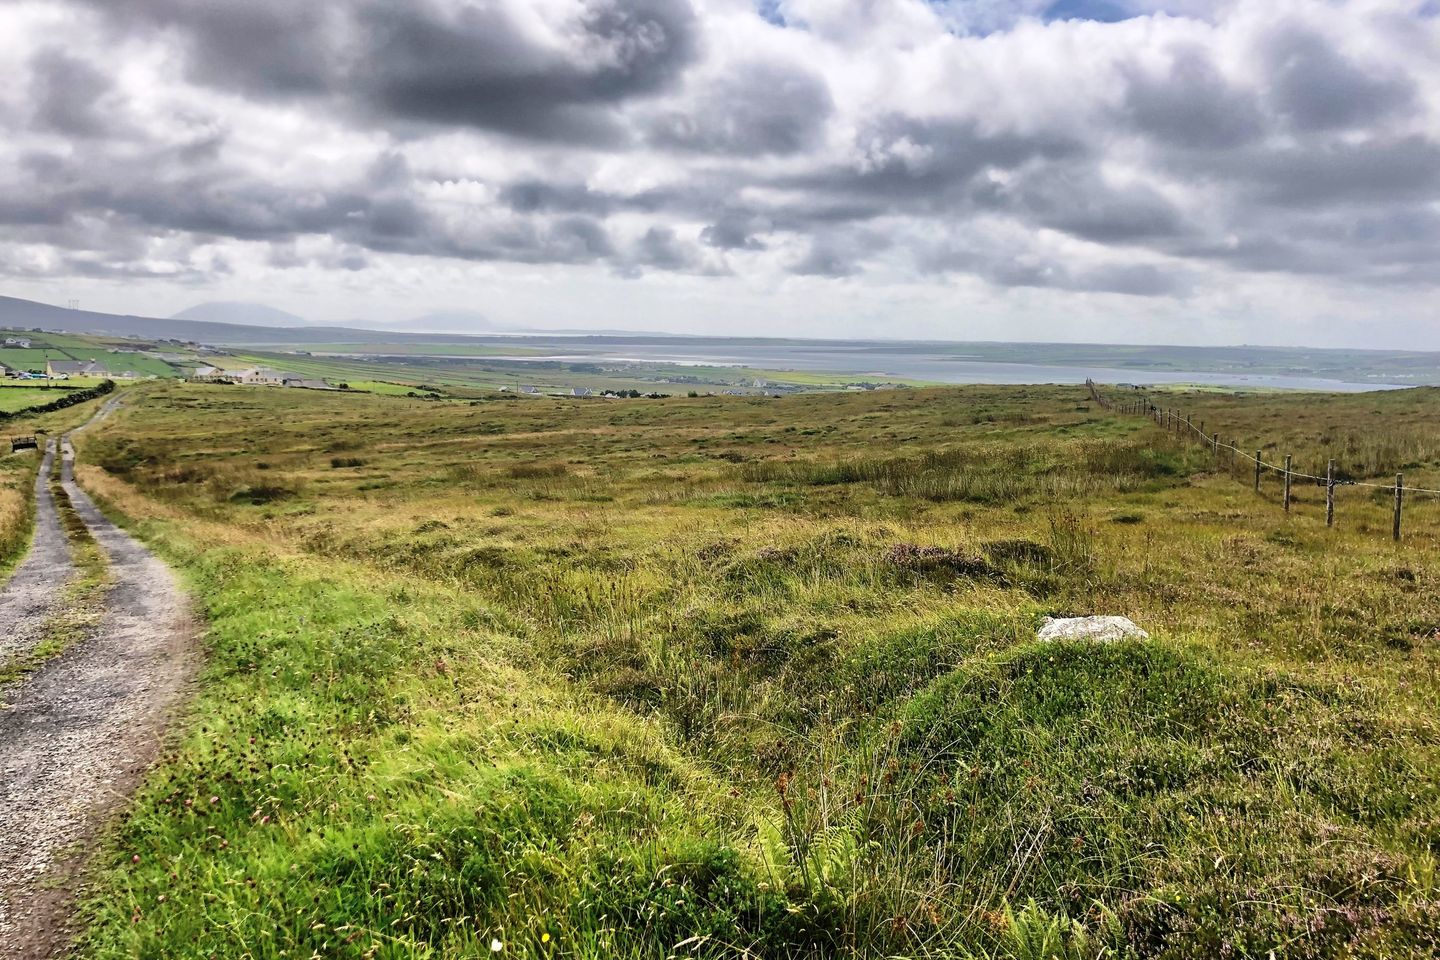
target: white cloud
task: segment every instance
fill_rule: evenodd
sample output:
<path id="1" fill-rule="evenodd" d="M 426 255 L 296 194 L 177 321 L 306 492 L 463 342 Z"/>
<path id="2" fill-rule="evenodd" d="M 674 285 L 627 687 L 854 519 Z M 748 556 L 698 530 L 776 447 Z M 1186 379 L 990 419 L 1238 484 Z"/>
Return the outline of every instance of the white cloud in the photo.
<path id="1" fill-rule="evenodd" d="M 1428 309 L 1440 280 L 1440 26 L 1417 0 L 1110 3 L 1134 15 L 1119 22 L 1044 18 L 1054 3 L 896 0 L 778 0 L 764 17 L 749 0 L 352 1 L 311 9 L 273 1 L 194 4 L 178 0 L 29 0 L 0 8 L 0 70 L 20 80 L 0 95 L 0 272 L 10 293 L 153 313 L 242 292 L 321 319 L 398 316 L 482 296 L 487 314 L 516 322 L 767 333 L 1171 340 L 1250 339 L 1440 346 Z"/>

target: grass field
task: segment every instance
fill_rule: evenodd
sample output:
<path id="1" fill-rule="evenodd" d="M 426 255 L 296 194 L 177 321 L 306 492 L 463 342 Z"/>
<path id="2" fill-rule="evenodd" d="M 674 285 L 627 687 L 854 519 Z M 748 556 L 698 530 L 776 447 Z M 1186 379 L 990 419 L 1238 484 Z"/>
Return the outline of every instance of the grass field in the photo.
<path id="1" fill-rule="evenodd" d="M 208 663 L 190 719 L 114 837 L 86 904 L 85 957 L 746 957 L 1432 957 L 1440 947 L 1440 589 L 1440 507 L 1416 501 L 1401 545 L 1390 543 L 1386 500 L 1346 487 L 1337 529 L 1327 531 L 1315 489 L 1304 489 L 1289 516 L 1245 475 L 1140 419 L 1101 412 L 1075 387 L 966 388 L 764 398 L 443 403 L 383 396 L 150 385 L 82 443 L 82 480 L 184 572 L 208 620 Z M 1440 487 L 1440 391 L 1342 397 L 1170 395 L 1220 431 L 1311 465 L 1335 454 L 1351 478 L 1407 476 Z M 1034 640 L 1044 615 L 1130 615 L 1153 637 L 1102 647 Z"/>
<path id="2" fill-rule="evenodd" d="M 424 352 L 447 352 L 449 346 L 412 346 L 390 352 L 385 356 L 359 359 L 247 351 L 233 353 L 234 363 L 264 365 L 339 382 L 348 382 L 354 389 L 369 389 L 365 384 L 398 383 L 437 386 L 449 390 L 494 392 L 501 387 L 535 386 L 540 392 L 564 394 L 579 386 L 597 393 L 606 390 L 626 390 L 682 396 L 692 391 L 704 394 L 718 393 L 731 389 L 762 393 L 753 383 L 762 379 L 771 390 L 836 390 L 869 378 L 857 375 L 652 362 L 629 362 L 603 359 L 564 361 L 509 361 L 487 358 L 487 347 L 456 351 L 473 356 L 436 357 Z M 909 386 L 933 385 L 922 381 L 891 377 L 887 382 Z M 515 349 L 511 355 L 524 355 L 534 350 Z"/>
<path id="3" fill-rule="evenodd" d="M 0 385 L 0 412 L 13 412 L 53 401 L 63 395 L 63 389 L 26 386 L 16 386 Z"/>
<path id="4" fill-rule="evenodd" d="M 132 371 L 143 376 L 172 377 L 177 375 L 178 369 L 157 356 L 133 351 L 155 349 L 158 345 L 150 342 L 102 337 L 16 331 L 0 331 L 22 337 L 30 342 L 30 348 L 0 347 L 0 362 L 14 369 L 44 372 L 47 361 L 96 360 L 114 374 Z M 127 351 L 122 353 L 110 353 L 111 346 Z"/>

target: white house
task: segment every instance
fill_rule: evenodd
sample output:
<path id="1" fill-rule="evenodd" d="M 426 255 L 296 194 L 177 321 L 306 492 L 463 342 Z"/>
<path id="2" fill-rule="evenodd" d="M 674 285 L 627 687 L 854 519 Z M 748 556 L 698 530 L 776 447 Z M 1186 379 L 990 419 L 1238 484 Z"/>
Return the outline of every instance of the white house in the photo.
<path id="1" fill-rule="evenodd" d="M 241 382 L 251 384 L 282 386 L 291 381 L 299 384 L 304 378 L 297 374 L 266 367 L 258 367 L 247 371 Z"/>

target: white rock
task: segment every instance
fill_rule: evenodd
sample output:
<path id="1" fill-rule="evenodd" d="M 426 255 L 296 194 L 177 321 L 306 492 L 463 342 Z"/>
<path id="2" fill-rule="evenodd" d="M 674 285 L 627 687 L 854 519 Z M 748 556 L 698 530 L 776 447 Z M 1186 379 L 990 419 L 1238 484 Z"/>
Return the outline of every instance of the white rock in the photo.
<path id="1" fill-rule="evenodd" d="M 1042 641 L 1052 641 L 1068 639 L 1082 639 L 1100 642 L 1111 642 L 1126 638 L 1146 639 L 1150 635 L 1127 618 L 1119 616 L 1087 616 L 1070 618 L 1046 618 L 1037 633 L 1037 638 Z"/>

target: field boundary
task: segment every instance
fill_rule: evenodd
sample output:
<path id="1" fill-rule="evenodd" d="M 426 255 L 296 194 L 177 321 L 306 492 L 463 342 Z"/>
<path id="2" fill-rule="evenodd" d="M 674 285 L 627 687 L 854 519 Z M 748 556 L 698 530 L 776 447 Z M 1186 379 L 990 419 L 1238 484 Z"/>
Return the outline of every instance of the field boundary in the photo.
<path id="1" fill-rule="evenodd" d="M 1191 416 L 1175 409 L 1160 407 L 1147 396 L 1134 399 L 1121 399 L 1118 403 L 1103 394 L 1093 379 L 1086 379 L 1086 385 L 1094 402 L 1107 411 L 1146 417 L 1179 438 L 1201 443 L 1217 458 L 1223 450 L 1233 463 L 1242 460 L 1254 463 L 1254 491 L 1260 493 L 1262 477 L 1267 470 L 1283 479 L 1282 507 L 1288 514 L 1292 501 L 1292 485 L 1295 480 L 1310 481 L 1326 488 L 1326 526 L 1334 527 L 1337 487 L 1346 486 L 1390 491 L 1393 496 L 1392 521 L 1392 540 L 1401 541 L 1403 508 L 1407 496 L 1440 498 L 1440 490 L 1405 485 L 1403 472 L 1397 474 L 1393 484 L 1338 478 L 1335 473 L 1336 458 L 1327 458 L 1327 474 L 1323 476 L 1295 471 L 1291 455 L 1286 455 L 1284 465 L 1263 460 L 1263 447 L 1252 455 L 1239 448 L 1237 439 L 1225 444 L 1220 438 L 1220 433 L 1206 434 L 1204 421 L 1193 420 Z"/>

